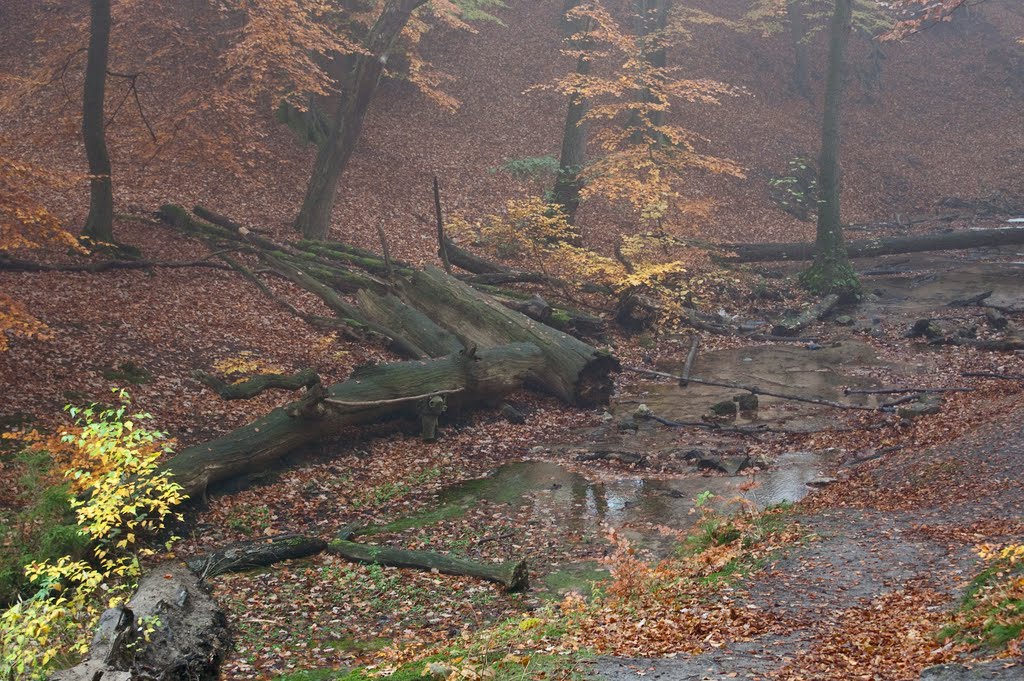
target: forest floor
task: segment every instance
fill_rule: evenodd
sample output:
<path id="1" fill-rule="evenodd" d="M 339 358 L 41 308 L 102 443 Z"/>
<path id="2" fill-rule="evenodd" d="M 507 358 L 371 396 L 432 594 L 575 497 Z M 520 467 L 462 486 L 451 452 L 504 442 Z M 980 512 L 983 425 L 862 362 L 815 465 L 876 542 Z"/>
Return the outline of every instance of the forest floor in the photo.
<path id="1" fill-rule="evenodd" d="M 475 660 L 503 655 L 532 660 L 519 676 L 592 674 L 611 679 L 648 675 L 665 678 L 910 679 L 931 664 L 988 654 L 964 643 L 939 643 L 934 635 L 956 617 L 964 589 L 985 569 L 977 545 L 1019 542 L 1024 533 L 1024 408 L 1021 381 L 963 377 L 965 371 L 1024 376 L 1024 356 L 907 340 L 904 333 L 917 318 L 933 317 L 988 337 L 983 307 L 948 305 L 989 289 L 1019 325 L 1024 269 L 1016 249 L 889 258 L 860 263 L 867 295 L 862 304 L 805 331 L 815 342 L 768 342 L 706 335 L 693 374 L 862 406 L 875 406 L 892 396 L 845 394 L 844 388 L 971 388 L 971 392 L 945 393 L 938 413 L 907 419 L 874 411 L 839 410 L 762 396 L 757 416 L 735 424 L 771 426 L 754 436 L 703 429 L 675 429 L 632 417 L 640 403 L 667 419 L 698 419 L 734 390 L 658 381 L 626 371 L 608 411 L 578 411 L 525 391 L 512 397 L 527 423 L 514 425 L 485 410 L 446 422 L 439 443 L 421 443 L 415 432 L 370 428 L 215 492 L 191 511 L 175 553 L 186 558 L 234 541 L 294 531 L 328 538 L 350 523 L 383 526 L 368 542 L 436 550 L 484 561 L 528 559 L 533 589 L 512 595 L 469 578 L 353 565 L 328 555 L 212 580 L 214 596 L 227 611 L 235 642 L 223 678 L 303 680 L 410 669 L 425 658 Z M 190 378 L 192 369 L 241 365 L 288 370 L 314 365 L 330 380 L 343 378 L 356 363 L 387 360 L 385 353 L 304 327 L 262 302 L 240 279 L 222 271 L 174 271 L 105 273 L 103 295 L 118 305 L 91 305 L 96 289 L 81 285 L 82 273 L 5 275 L 4 280 L 51 327 L 52 339 L 18 340 L 0 359 L 0 374 L 10 386 L 4 411 L 7 427 L 61 428 L 63 403 L 103 400 L 112 385 L 127 385 L 136 403 L 186 446 L 238 426 L 283 398 L 264 395 L 243 403 L 224 402 Z M 610 338 L 624 365 L 678 372 L 691 344 L 688 332 Z M 187 239 L 155 237 L 128 222 L 122 229 L 156 259 L 195 258 L 197 245 Z M 2 513 L 10 514 L 26 501 L 25 462 L 7 454 L 0 459 Z M 739 522 L 739 535 L 698 555 L 685 548 Z M 694 465 L 714 459 L 747 459 L 748 469 L 733 477 Z M 744 314 L 777 315 L 786 303 L 773 299 L 770 286 L 763 301 L 747 301 Z M 767 506 L 806 495 L 809 483 L 828 486 L 777 516 Z M 1022 668 L 1000 660 L 995 669 L 1009 679 Z M 647 585 L 638 601 L 625 596 L 640 582 Z"/>

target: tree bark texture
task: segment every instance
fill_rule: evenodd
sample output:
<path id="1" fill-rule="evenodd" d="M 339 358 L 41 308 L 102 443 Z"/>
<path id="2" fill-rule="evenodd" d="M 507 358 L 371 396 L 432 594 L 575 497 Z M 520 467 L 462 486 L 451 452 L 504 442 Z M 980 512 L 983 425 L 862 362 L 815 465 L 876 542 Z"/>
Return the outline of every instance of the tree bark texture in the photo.
<path id="1" fill-rule="evenodd" d="M 521 591 L 528 588 L 528 568 L 525 560 L 513 561 L 497 564 L 483 563 L 449 555 L 429 551 L 400 549 L 373 545 L 367 545 L 338 538 L 327 545 L 327 551 L 351 561 L 366 564 L 374 564 L 392 567 L 425 569 L 458 576 L 469 576 L 501 584 L 509 592 Z"/>
<path id="2" fill-rule="evenodd" d="M 84 84 L 82 129 L 90 176 L 90 210 L 82 233 L 96 242 L 113 243 L 112 223 L 113 219 L 113 202 L 111 168 L 105 137 L 104 103 L 111 25 L 111 0 L 90 0 L 90 35 Z"/>
<path id="3" fill-rule="evenodd" d="M 610 373 L 618 370 L 618 362 L 614 358 L 571 336 L 507 308 L 496 301 L 434 267 L 428 267 L 422 271 L 414 272 L 409 281 L 398 283 L 399 297 L 407 304 L 419 310 L 455 336 L 467 347 L 491 348 L 509 342 L 534 343 L 541 351 L 544 358 L 542 365 L 531 372 L 530 382 L 570 404 L 585 405 L 604 404 L 614 391 Z"/>
<path id="4" fill-rule="evenodd" d="M 262 470 L 288 453 L 315 442 L 320 438 L 338 434 L 348 427 L 370 424 L 402 417 L 415 418 L 419 401 L 436 394 L 444 394 L 452 405 L 475 405 L 489 401 L 500 402 L 501 398 L 521 386 L 524 379 L 543 368 L 546 359 L 540 348 L 530 343 L 515 343 L 481 350 L 477 353 L 461 352 L 437 359 L 380 365 L 358 370 L 348 380 L 325 389 L 319 384 L 298 400 L 274 410 L 249 424 L 208 442 L 185 448 L 168 460 L 163 466 L 190 497 L 204 493 L 208 486 L 235 476 Z"/>
<path id="5" fill-rule="evenodd" d="M 198 576 L 181 564 L 165 563 L 156 566 L 142 578 L 135 594 L 125 606 L 110 609 L 103 614 L 86 659 L 75 667 L 53 674 L 52 681 L 130 681 L 137 679 L 160 679 L 164 681 L 212 681 L 217 680 L 220 663 L 231 642 L 225 616 L 207 592 Z M 142 631 L 155 618 L 158 623 L 147 641 L 143 638 Z"/>
<path id="6" fill-rule="evenodd" d="M 822 127 L 822 140 L 819 160 L 818 213 L 815 262 L 804 274 L 803 281 L 809 289 L 822 293 L 837 293 L 848 295 L 856 292 L 857 285 L 845 246 L 840 216 L 840 127 L 846 54 L 852 26 L 852 0 L 836 0 L 830 27 L 828 66 Z"/>
<path id="7" fill-rule="evenodd" d="M 583 185 L 581 174 L 586 160 L 587 125 L 585 118 L 589 110 L 589 102 L 582 90 L 577 90 L 569 94 L 558 169 L 553 192 L 554 201 L 560 205 L 571 224 L 574 220 L 580 199 L 579 195 Z M 586 39 L 580 35 L 587 28 L 579 21 L 565 17 L 563 29 L 566 39 L 571 41 L 574 49 L 583 51 L 588 47 Z M 577 76 L 586 77 L 590 71 L 590 62 L 586 55 L 582 55 L 577 58 L 575 71 Z M 567 0 L 565 9 L 567 13 L 580 4 L 580 0 Z"/>
<path id="8" fill-rule="evenodd" d="M 320 146 L 301 209 L 295 225 L 306 239 L 322 240 L 327 236 L 339 180 L 351 157 L 360 136 L 364 120 L 384 69 L 390 52 L 414 10 L 428 0 L 388 0 L 364 41 L 365 54 L 354 55 L 352 68 L 344 79 L 341 95 L 331 123 L 328 139 Z"/>

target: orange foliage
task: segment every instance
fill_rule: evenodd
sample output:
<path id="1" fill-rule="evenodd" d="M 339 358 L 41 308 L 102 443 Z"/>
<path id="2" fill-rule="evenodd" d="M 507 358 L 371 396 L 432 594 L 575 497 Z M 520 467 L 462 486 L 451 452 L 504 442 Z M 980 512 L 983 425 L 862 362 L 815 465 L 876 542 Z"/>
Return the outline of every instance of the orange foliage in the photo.
<path id="1" fill-rule="evenodd" d="M 59 220 L 39 201 L 38 194 L 47 185 L 60 184 L 66 180 L 37 167 L 0 155 L 0 258 L 6 251 L 54 246 L 82 250 L 74 236 L 64 230 Z M 47 337 L 47 328 L 44 324 L 30 315 L 18 301 L 0 293 L 0 352 L 8 350 L 9 345 L 8 336 L 43 339 Z"/>
<path id="2" fill-rule="evenodd" d="M 676 187 L 676 181 L 684 170 L 697 170 L 743 177 L 742 168 L 733 161 L 702 153 L 698 148 L 708 141 L 688 129 L 665 121 L 675 101 L 715 105 L 724 97 L 740 94 L 736 88 L 714 80 L 681 78 L 676 68 L 655 65 L 650 58 L 650 53 L 666 49 L 685 34 L 674 25 L 639 37 L 625 31 L 600 0 L 591 0 L 572 9 L 567 16 L 586 29 L 569 41 L 573 48 L 564 51 L 567 56 L 587 58 L 599 67 L 586 74 L 574 73 L 547 87 L 565 95 L 579 93 L 593 103 L 586 120 L 603 123 L 593 137 L 605 154 L 585 168 L 586 185 L 581 193 L 582 198 L 602 196 L 612 201 L 624 201 L 644 223 L 661 223 L 670 213 L 669 207 L 681 196 Z"/>

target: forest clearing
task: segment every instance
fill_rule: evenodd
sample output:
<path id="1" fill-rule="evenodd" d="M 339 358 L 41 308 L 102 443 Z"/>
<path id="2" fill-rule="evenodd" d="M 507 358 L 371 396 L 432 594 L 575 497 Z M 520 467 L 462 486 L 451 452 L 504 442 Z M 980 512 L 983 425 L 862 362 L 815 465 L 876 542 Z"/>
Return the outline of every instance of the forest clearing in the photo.
<path id="1" fill-rule="evenodd" d="M 1024 125 L 1024 8 L 1018 0 L 177 0 L 0 0 L 0 680 L 320 680 L 759 679 L 767 681 L 1024 679 Z"/>

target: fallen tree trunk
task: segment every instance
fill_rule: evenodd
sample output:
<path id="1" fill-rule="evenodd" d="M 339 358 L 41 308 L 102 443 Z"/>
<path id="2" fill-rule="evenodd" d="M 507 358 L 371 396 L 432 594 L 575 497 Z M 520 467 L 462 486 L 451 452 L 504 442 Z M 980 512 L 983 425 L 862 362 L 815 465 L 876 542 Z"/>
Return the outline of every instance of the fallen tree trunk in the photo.
<path id="1" fill-rule="evenodd" d="M 847 241 L 847 250 L 849 257 L 856 258 L 929 251 L 962 249 L 1024 244 L 1024 228 L 998 228 L 982 230 L 968 230 L 913 236 L 903 236 Z M 815 245 L 811 243 L 739 243 L 722 245 L 720 249 L 736 254 L 725 259 L 735 262 L 755 262 L 792 260 L 797 261 L 814 259 Z"/>
<path id="2" fill-rule="evenodd" d="M 451 277 L 434 266 L 414 273 L 409 281 L 398 283 L 398 295 L 404 302 L 420 311 L 453 334 L 465 345 L 487 348 L 510 342 L 534 343 L 544 357 L 543 364 L 531 372 L 531 381 L 549 393 L 571 404 L 586 405 L 606 403 L 614 390 L 610 373 L 619 369 L 618 361 L 612 356 L 568 335 L 507 308 L 490 297 Z"/>
<path id="3" fill-rule="evenodd" d="M 242 571 L 272 565 L 284 560 L 309 557 L 321 553 L 326 547 L 326 542 L 320 538 L 294 534 L 283 534 L 272 537 L 235 543 L 217 550 L 210 554 L 193 558 L 187 561 L 187 566 L 202 579 L 207 579 L 230 572 Z"/>
<path id="4" fill-rule="evenodd" d="M 180 564 L 167 563 L 155 566 L 140 582 L 138 589 L 127 605 L 108 610 L 103 614 L 86 659 L 74 667 L 58 672 L 51 677 L 54 681 L 128 681 L 134 679 L 160 679 L 166 681 L 213 681 L 218 678 L 219 665 L 231 642 L 225 616 L 201 584 L 197 575 Z M 146 638 L 142 633 L 155 622 L 155 627 Z"/>
<path id="5" fill-rule="evenodd" d="M 318 384 L 301 398 L 219 438 L 184 449 L 163 464 L 190 497 L 204 493 L 208 485 L 239 475 L 260 470 L 290 452 L 325 437 L 337 434 L 347 427 L 368 424 L 396 418 L 417 416 L 417 402 L 442 393 L 457 406 L 496 402 L 519 387 L 527 376 L 543 370 L 546 365 L 545 355 L 536 344 L 514 343 L 471 352 L 456 353 L 440 358 L 374 366 L 354 372 L 349 380 L 326 388 Z"/>
<path id="6" fill-rule="evenodd" d="M 392 567 L 434 570 L 446 574 L 461 576 L 469 576 L 500 584 L 509 592 L 523 591 L 528 587 L 528 568 L 525 560 L 511 561 L 497 564 L 483 563 L 466 559 L 429 551 L 409 550 L 362 544 L 344 539 L 337 539 L 328 543 L 327 551 L 351 561 L 366 564 L 373 564 Z"/>

